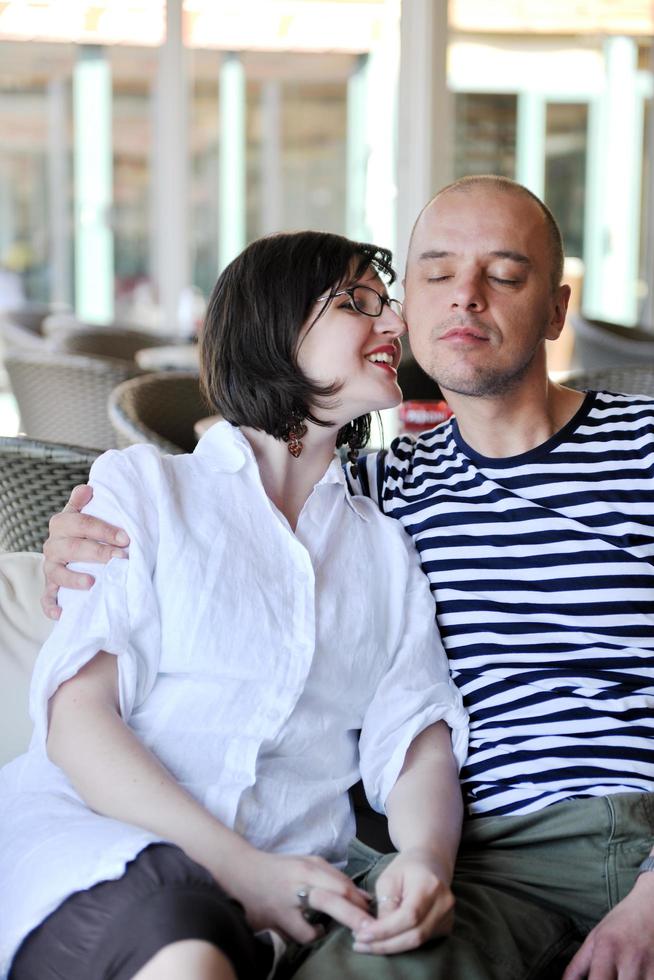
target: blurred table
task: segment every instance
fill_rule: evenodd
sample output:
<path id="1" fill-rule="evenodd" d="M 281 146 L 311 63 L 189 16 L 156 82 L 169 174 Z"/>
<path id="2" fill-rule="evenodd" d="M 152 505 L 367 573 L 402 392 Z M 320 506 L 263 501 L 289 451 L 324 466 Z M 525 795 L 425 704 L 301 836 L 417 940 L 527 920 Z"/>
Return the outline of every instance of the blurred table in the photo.
<path id="1" fill-rule="evenodd" d="M 199 348 L 197 344 L 172 345 L 158 346 L 146 348 L 136 351 L 134 357 L 137 364 L 142 370 L 151 371 L 176 370 L 199 371 Z"/>
<path id="2" fill-rule="evenodd" d="M 199 440 L 209 428 L 221 420 L 221 415 L 212 415 L 199 419 L 194 425 L 194 432 Z"/>

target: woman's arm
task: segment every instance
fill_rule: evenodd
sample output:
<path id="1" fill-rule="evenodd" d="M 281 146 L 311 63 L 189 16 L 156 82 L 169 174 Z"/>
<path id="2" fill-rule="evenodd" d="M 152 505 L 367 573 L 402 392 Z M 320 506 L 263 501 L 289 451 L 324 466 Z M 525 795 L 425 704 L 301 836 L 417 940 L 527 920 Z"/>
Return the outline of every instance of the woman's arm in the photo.
<path id="1" fill-rule="evenodd" d="M 366 901 L 347 877 L 320 858 L 279 856 L 261 853 L 224 825 L 184 790 L 121 718 L 119 711 L 116 657 L 101 651 L 71 679 L 60 686 L 51 699 L 47 748 L 50 759 L 65 772 L 84 801 L 98 813 L 145 828 L 182 848 L 189 856 L 203 865 L 229 893 L 242 902 L 254 929 L 272 928 L 303 943 L 315 938 L 316 930 L 304 920 L 297 906 L 297 890 L 303 887 L 310 889 L 312 907 L 329 914 L 355 931 L 368 919 Z"/>
<path id="2" fill-rule="evenodd" d="M 400 952 L 417 947 L 433 936 L 446 934 L 452 929 L 454 901 L 450 888 L 460 836 L 463 809 L 456 761 L 453 755 L 449 727 L 441 721 L 422 731 L 411 744 L 399 776 L 386 802 L 390 836 L 399 853 L 377 880 L 378 919 L 356 932 L 354 947 L 356 951 L 386 954 Z"/>

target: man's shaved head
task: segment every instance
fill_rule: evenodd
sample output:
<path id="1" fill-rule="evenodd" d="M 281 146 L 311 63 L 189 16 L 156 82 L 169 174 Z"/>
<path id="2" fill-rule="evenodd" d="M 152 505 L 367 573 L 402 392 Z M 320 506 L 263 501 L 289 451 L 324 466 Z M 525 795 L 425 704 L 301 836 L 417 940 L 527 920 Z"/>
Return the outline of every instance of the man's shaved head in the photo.
<path id="1" fill-rule="evenodd" d="M 551 266 L 550 284 L 553 292 L 562 284 L 564 253 L 561 233 L 557 223 L 549 208 L 534 194 L 526 187 L 506 177 L 495 175 L 472 175 L 463 177 L 443 187 L 421 211 L 414 225 L 409 244 L 409 256 L 414 235 L 423 215 L 434 202 L 446 194 L 455 193 L 467 193 L 480 188 L 521 196 L 529 199 L 534 202 L 545 220 L 550 248 Z"/>

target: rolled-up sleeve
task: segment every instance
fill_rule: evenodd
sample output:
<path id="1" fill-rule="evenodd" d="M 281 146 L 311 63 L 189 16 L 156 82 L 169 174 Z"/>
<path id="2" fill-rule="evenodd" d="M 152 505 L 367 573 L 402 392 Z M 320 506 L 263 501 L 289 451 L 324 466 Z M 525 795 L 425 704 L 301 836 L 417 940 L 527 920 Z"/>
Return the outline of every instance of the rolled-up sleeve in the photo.
<path id="1" fill-rule="evenodd" d="M 109 451 L 93 464 L 89 479 L 93 489 L 93 500 L 83 510 L 126 530 L 130 538 L 129 559 L 114 558 L 106 565 L 79 563 L 71 566 L 74 570 L 88 572 L 96 578 L 90 591 L 61 589 L 59 597 L 63 613 L 40 652 L 34 670 L 30 694 L 30 712 L 35 726 L 33 741 L 44 743 L 47 735 L 48 701 L 61 684 L 73 676 L 101 649 L 118 658 L 119 699 L 121 714 L 126 721 L 151 690 L 157 674 L 160 650 L 160 616 L 153 581 L 157 542 L 156 514 L 151 502 L 152 486 L 146 491 L 128 452 Z"/>
<path id="2" fill-rule="evenodd" d="M 451 678 L 447 658 L 436 626 L 434 600 L 414 549 L 410 544 L 406 594 L 394 596 L 394 600 L 403 611 L 399 642 L 390 666 L 383 677 L 365 714 L 360 737 L 361 774 L 369 803 L 383 813 L 387 796 L 397 780 L 410 744 L 422 730 L 442 719 L 451 728 L 453 750 L 460 769 L 466 759 L 468 740 L 468 717 L 460 693 Z"/>

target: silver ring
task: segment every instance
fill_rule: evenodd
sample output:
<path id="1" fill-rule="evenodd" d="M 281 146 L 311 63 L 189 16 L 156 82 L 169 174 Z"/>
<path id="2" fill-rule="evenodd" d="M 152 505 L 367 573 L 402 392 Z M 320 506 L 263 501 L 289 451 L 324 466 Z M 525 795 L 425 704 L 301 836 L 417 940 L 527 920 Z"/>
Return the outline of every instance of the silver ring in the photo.
<path id="1" fill-rule="evenodd" d="M 379 904 L 387 903 L 391 903 L 397 906 L 401 903 L 401 899 L 397 896 L 384 895 L 378 897 L 377 902 Z"/>
<path id="2" fill-rule="evenodd" d="M 310 918 L 313 911 L 309 901 L 311 889 L 305 885 L 301 885 L 296 891 L 297 907 L 301 912 L 302 916 L 306 919 Z"/>

